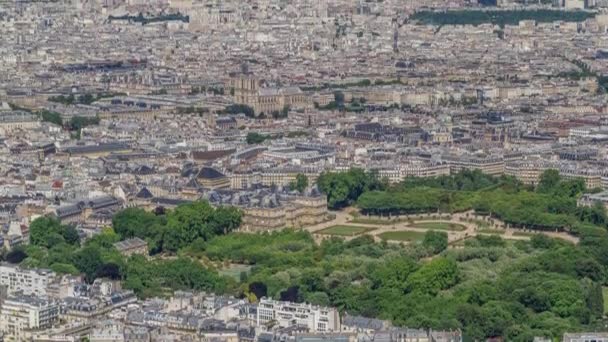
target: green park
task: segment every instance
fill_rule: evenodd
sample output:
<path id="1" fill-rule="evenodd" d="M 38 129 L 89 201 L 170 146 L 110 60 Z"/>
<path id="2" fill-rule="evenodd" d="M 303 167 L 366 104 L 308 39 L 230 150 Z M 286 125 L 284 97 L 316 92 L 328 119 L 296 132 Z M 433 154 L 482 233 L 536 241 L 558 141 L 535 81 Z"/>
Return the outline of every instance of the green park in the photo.
<path id="1" fill-rule="evenodd" d="M 350 314 L 389 320 L 395 325 L 413 328 L 459 329 L 473 341 L 503 335 L 507 341 L 532 341 L 534 336 L 560 336 L 565 332 L 603 329 L 605 318 L 603 293 L 608 282 L 608 216 L 603 205 L 577 206 L 577 198 L 587 191 L 582 180 L 561 178 L 556 171 L 546 171 L 536 187 L 527 186 L 510 177 L 493 177 L 473 170 L 434 178 L 409 178 L 399 184 L 389 184 L 373 173 L 354 169 L 345 172 L 323 173 L 318 180 L 318 187 L 327 197 L 329 208 L 339 213 L 346 207 L 357 209 L 359 218 L 398 220 L 388 225 L 351 224 L 329 226 L 324 235 L 309 231 L 289 229 L 253 234 L 238 231 L 243 213 L 236 207 L 213 207 L 203 200 L 175 208 L 150 212 L 135 208 L 124 209 L 115 215 L 111 224 L 95 237 L 82 241 L 74 228 L 49 217 L 38 218 L 30 226 L 31 244 L 3 254 L 4 260 L 27 267 L 49 268 L 59 273 L 84 275 L 89 283 L 98 278 L 118 279 L 141 298 L 165 296 L 175 290 L 196 290 L 236 296 L 253 301 L 265 297 L 332 306 Z M 150 255 L 122 256 L 114 246 L 114 242 L 136 237 L 148 242 Z M 461 227 L 481 231 L 450 244 L 452 236 L 465 233 Z M 496 232 L 508 229 L 525 235 L 511 240 Z M 412 231 L 392 230 L 397 224 L 413 224 Z M 432 215 L 438 218 L 407 220 L 412 215 Z M 553 238 L 550 233 L 572 237 L 573 241 Z M 454 223 L 444 217 L 458 217 L 463 220 Z"/>

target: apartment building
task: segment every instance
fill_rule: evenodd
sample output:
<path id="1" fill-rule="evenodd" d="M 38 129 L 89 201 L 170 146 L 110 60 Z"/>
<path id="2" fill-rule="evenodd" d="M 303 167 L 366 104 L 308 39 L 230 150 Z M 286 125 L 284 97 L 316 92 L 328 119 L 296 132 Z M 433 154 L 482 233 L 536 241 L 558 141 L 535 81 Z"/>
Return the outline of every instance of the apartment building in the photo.
<path id="1" fill-rule="evenodd" d="M 43 296 L 47 295 L 47 287 L 56 277 L 55 273 L 49 270 L 37 269 L 23 269 L 19 267 L 6 264 L 0 264 L 0 286 L 6 286 L 9 295 L 19 292 L 23 293 L 24 295 Z"/>
<path id="2" fill-rule="evenodd" d="M 527 185 L 531 185 L 535 186 L 539 181 L 542 174 L 548 167 L 544 161 L 515 161 L 505 164 L 505 174 L 514 177 L 523 183 Z"/>
<path id="3" fill-rule="evenodd" d="M 371 170 L 377 171 L 378 177 L 381 179 L 387 179 L 391 183 L 397 183 L 402 181 L 408 177 L 436 177 L 450 174 L 450 165 L 446 163 L 441 164 L 419 163 L 409 163 L 389 168 L 381 168 L 377 169 L 371 168 Z"/>
<path id="4" fill-rule="evenodd" d="M 58 322 L 59 318 L 60 307 L 58 303 L 41 298 L 37 296 L 20 296 L 16 297 L 10 297 L 3 302 L 0 312 L 0 332 L 3 332 L 5 341 L 23 341 L 28 339 L 29 331 L 36 329 L 48 329 Z"/>
<path id="5" fill-rule="evenodd" d="M 295 181 L 298 174 L 304 174 L 308 179 L 309 184 L 313 184 L 317 179 L 321 172 L 319 169 L 307 168 L 276 168 L 262 171 L 246 172 L 234 172 L 230 177 L 231 189 L 246 189 L 255 184 L 259 184 L 265 186 L 288 186 L 291 182 Z"/>
<path id="6" fill-rule="evenodd" d="M 451 173 L 457 173 L 464 170 L 479 170 L 485 174 L 494 175 L 502 175 L 505 171 L 505 163 L 503 158 L 497 157 L 478 157 L 456 156 L 449 156 L 444 158 L 448 163 L 450 165 Z"/>
<path id="7" fill-rule="evenodd" d="M 277 323 L 280 327 L 290 327 L 294 326 L 307 328 L 312 332 L 329 332 L 340 331 L 340 319 L 338 310 L 334 308 L 316 306 L 309 304 L 278 301 L 262 298 L 257 306 L 256 325 L 260 326 L 273 321 Z"/>
<path id="8" fill-rule="evenodd" d="M 559 172 L 561 177 L 567 179 L 584 179 L 585 183 L 587 189 L 591 189 L 602 188 L 602 178 L 600 173 L 598 170 L 588 169 L 560 169 Z"/>

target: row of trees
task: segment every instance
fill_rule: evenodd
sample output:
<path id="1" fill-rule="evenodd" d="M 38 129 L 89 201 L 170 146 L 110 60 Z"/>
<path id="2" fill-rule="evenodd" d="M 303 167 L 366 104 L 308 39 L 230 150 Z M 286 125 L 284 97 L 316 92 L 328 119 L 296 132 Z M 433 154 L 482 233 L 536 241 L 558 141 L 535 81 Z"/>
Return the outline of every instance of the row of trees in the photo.
<path id="1" fill-rule="evenodd" d="M 228 106 L 224 109 L 220 111 L 218 111 L 218 114 L 229 114 L 233 115 L 240 114 L 244 114 L 248 117 L 253 118 L 255 117 L 255 112 L 253 108 L 247 105 L 241 104 L 233 104 Z"/>
<path id="2" fill-rule="evenodd" d="M 61 103 L 65 105 L 82 104 L 89 105 L 96 101 L 100 100 L 100 99 L 112 97 L 125 94 L 121 93 L 102 93 L 96 94 L 87 93 L 76 96 L 74 94 L 66 95 L 50 96 L 47 101 Z"/>
<path id="3" fill-rule="evenodd" d="M 176 110 L 177 114 L 194 114 L 192 113 L 199 114 L 199 115 L 206 114 L 210 112 L 209 108 L 203 107 L 197 107 L 192 106 L 188 107 L 177 107 Z"/>
<path id="4" fill-rule="evenodd" d="M 187 23 L 189 22 L 189 16 L 179 13 L 163 14 L 156 16 L 148 17 L 144 17 L 143 13 L 140 12 L 138 15 L 130 15 L 126 14 L 121 16 L 109 16 L 107 21 L 126 21 L 140 23 L 143 25 L 146 25 L 152 23 L 170 21 L 181 21 Z"/>
<path id="5" fill-rule="evenodd" d="M 203 86 L 193 86 L 190 92 L 190 95 L 194 95 L 202 93 L 206 93 L 209 92 L 214 94 L 215 95 L 225 95 L 225 91 L 223 87 L 207 86 L 209 87 Z M 234 88 L 230 88 L 230 95 L 234 95 Z"/>
<path id="6" fill-rule="evenodd" d="M 506 25 L 516 25 L 523 20 L 533 20 L 541 23 L 558 21 L 575 22 L 581 22 L 595 16 L 593 12 L 575 11 L 569 11 L 542 9 L 525 9 L 523 10 L 465 10 L 443 11 L 430 11 L 426 10 L 420 11 L 411 16 L 411 19 L 419 22 L 423 24 L 443 26 L 446 25 L 472 25 L 491 24 L 498 25 L 502 27 Z"/>
<path id="7" fill-rule="evenodd" d="M 599 204 L 591 207 L 577 207 L 576 198 L 585 191 L 585 182 L 581 179 L 566 180 L 561 178 L 556 170 L 548 170 L 543 173 L 535 190 L 522 184 L 512 177 L 493 177 L 477 171 L 464 171 L 455 175 L 432 178 L 409 178 L 399 184 L 380 191 L 367 191 L 358 196 L 357 205 L 365 214 L 384 215 L 396 215 L 435 212 L 460 212 L 473 209 L 479 214 L 490 215 L 516 227 L 544 230 L 566 230 L 575 233 L 588 224 L 604 227 L 608 227 L 608 219 L 604 206 Z M 329 195 L 333 195 L 328 189 L 320 187 Z"/>

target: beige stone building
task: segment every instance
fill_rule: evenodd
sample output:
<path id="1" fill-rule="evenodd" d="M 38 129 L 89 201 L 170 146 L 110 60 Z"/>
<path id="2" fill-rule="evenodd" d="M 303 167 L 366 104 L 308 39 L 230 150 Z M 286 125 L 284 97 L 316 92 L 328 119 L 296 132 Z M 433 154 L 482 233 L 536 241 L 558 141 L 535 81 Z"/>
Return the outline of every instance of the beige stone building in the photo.
<path id="1" fill-rule="evenodd" d="M 320 173 L 316 171 L 301 169 L 303 170 L 291 169 L 276 169 L 272 170 L 251 172 L 236 172 L 230 175 L 230 183 L 231 189 L 246 189 L 255 184 L 259 184 L 265 186 L 288 186 L 291 182 L 295 181 L 298 174 L 304 174 L 308 179 L 308 184 L 314 184 L 316 181 Z"/>
<path id="2" fill-rule="evenodd" d="M 139 238 L 132 238 L 115 243 L 114 246 L 122 255 L 127 256 L 136 255 L 134 254 L 147 256 L 149 254 L 147 242 Z"/>
<path id="3" fill-rule="evenodd" d="M 465 170 L 479 170 L 484 173 L 491 175 L 500 175 L 504 173 L 505 169 L 505 164 L 503 158 L 493 157 L 478 157 L 456 156 L 450 156 L 444 159 L 449 163 L 452 173 L 456 173 Z"/>
<path id="4" fill-rule="evenodd" d="M 283 204 L 277 207 L 262 207 L 244 208 L 241 227 L 241 231 L 250 232 L 259 232 L 276 230 L 289 227 L 298 228 L 323 222 L 328 218 L 327 202 L 325 196 L 312 197 L 298 196 L 287 201 Z"/>
<path id="5" fill-rule="evenodd" d="M 312 105 L 312 101 L 297 87 L 274 88 L 270 87 L 260 87 L 261 81 L 249 74 L 241 74 L 236 77 L 231 78 L 226 84 L 226 88 L 233 92 L 235 103 L 244 104 L 253 108 L 256 115 L 263 113 L 267 115 L 275 111 L 281 111 L 287 106 L 291 108 L 300 107 L 306 107 Z"/>

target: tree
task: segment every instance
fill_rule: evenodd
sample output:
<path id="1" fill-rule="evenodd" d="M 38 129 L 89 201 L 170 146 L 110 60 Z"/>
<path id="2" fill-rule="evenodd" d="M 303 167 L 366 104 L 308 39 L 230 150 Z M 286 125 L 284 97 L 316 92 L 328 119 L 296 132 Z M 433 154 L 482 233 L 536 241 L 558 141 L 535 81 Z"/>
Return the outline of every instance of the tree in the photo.
<path id="1" fill-rule="evenodd" d="M 533 247 L 539 249 L 547 249 L 551 248 L 555 245 L 555 241 L 551 238 L 545 235 L 541 234 L 537 234 L 532 236 L 530 240 Z"/>
<path id="2" fill-rule="evenodd" d="M 37 113 L 41 117 L 42 121 L 48 122 L 61 126 L 63 126 L 63 121 L 60 114 L 59 113 L 46 110 L 43 110 Z"/>
<path id="3" fill-rule="evenodd" d="M 199 237 L 205 240 L 207 240 L 214 235 L 209 224 L 208 224 L 213 214 L 213 209 L 208 202 L 198 201 L 191 204 L 181 205 L 176 208 L 167 215 L 167 229 L 164 241 L 164 249 L 175 252 L 180 248 L 185 246 L 191 243 Z"/>
<path id="4" fill-rule="evenodd" d="M 70 119 L 68 126 L 72 131 L 80 131 L 81 129 L 91 125 L 98 125 L 100 121 L 100 117 L 91 117 L 75 116 Z"/>
<path id="5" fill-rule="evenodd" d="M 559 171 L 554 169 L 548 169 L 543 172 L 538 183 L 536 191 L 540 193 L 550 193 L 554 191 L 562 178 L 559 175 Z"/>
<path id="6" fill-rule="evenodd" d="M 239 227 L 241 223 L 242 213 L 238 208 L 230 206 L 220 206 L 214 210 L 209 222 L 210 230 L 216 235 L 223 235 L 235 230 Z"/>
<path id="7" fill-rule="evenodd" d="M 97 269 L 96 274 L 96 278 L 108 278 L 113 280 L 117 280 L 121 279 L 121 274 L 119 265 L 118 265 L 114 263 L 106 263 L 104 264 L 103 264 Z"/>
<path id="8" fill-rule="evenodd" d="M 379 265 L 375 266 L 370 273 L 370 278 L 374 288 L 383 288 L 398 289 L 400 293 L 404 293 L 407 288 L 407 280 L 409 276 L 419 268 L 419 266 L 413 259 L 405 257 L 396 257 L 387 260 Z"/>
<path id="9" fill-rule="evenodd" d="M 70 264 L 59 263 L 55 263 L 51 265 L 51 270 L 59 274 L 64 274 L 77 275 L 80 273 L 79 271 L 74 265 Z"/>
<path id="10" fill-rule="evenodd" d="M 260 299 L 267 296 L 267 285 L 261 282 L 253 282 L 249 284 L 248 288 L 249 292 L 255 294 L 256 298 Z"/>
<path id="11" fill-rule="evenodd" d="M 74 227 L 62 225 L 59 220 L 53 217 L 41 217 L 34 220 L 30 225 L 30 243 L 34 245 L 47 247 L 49 248 L 60 243 L 65 242 L 69 244 L 76 245 L 79 243 L 79 237 L 78 233 Z"/>
<path id="12" fill-rule="evenodd" d="M 586 282 L 587 294 L 586 304 L 593 317 L 600 319 L 604 314 L 604 300 L 602 288 L 601 284 L 597 282 Z"/>
<path id="13" fill-rule="evenodd" d="M 280 292 L 280 300 L 282 301 L 299 302 L 300 300 L 299 287 L 297 286 L 292 286 L 283 291 Z"/>
<path id="14" fill-rule="evenodd" d="M 299 173 L 296 176 L 296 177 L 295 181 L 291 182 L 290 185 L 290 189 L 293 190 L 303 193 L 304 191 L 308 186 L 308 179 L 306 175 Z"/>
<path id="15" fill-rule="evenodd" d="M 242 104 L 234 104 L 228 106 L 223 110 L 218 112 L 218 114 L 229 114 L 233 115 L 240 114 L 244 114 L 248 117 L 252 118 L 255 117 L 255 112 L 253 108 L 249 106 Z"/>
<path id="16" fill-rule="evenodd" d="M 454 260 L 443 258 L 437 258 L 424 265 L 410 276 L 407 281 L 407 288 L 408 292 L 419 291 L 426 294 L 435 295 L 441 290 L 446 289 L 456 284 L 458 280 L 458 268 L 456 263 Z"/>
<path id="17" fill-rule="evenodd" d="M 6 255 L 6 261 L 12 264 L 19 264 L 29 256 L 20 248 L 17 248 L 12 250 Z"/>
<path id="18" fill-rule="evenodd" d="M 113 228 L 107 227 L 102 229 L 102 230 L 99 234 L 95 235 L 87 241 L 86 245 L 94 245 L 106 249 L 111 249 L 116 242 L 120 241 L 120 236 L 115 232 Z"/>
<path id="19" fill-rule="evenodd" d="M 439 253 L 447 249 L 448 245 L 448 236 L 446 232 L 443 232 L 430 230 L 426 232 L 423 240 L 422 245 L 433 254 Z"/>
<path id="20" fill-rule="evenodd" d="M 330 299 L 327 293 L 323 292 L 314 292 L 309 294 L 305 297 L 305 301 L 312 304 L 322 306 L 329 306 L 330 304 Z"/>
<path id="21" fill-rule="evenodd" d="M 339 91 L 335 91 L 334 94 L 334 101 L 339 105 L 343 104 L 345 101 L 345 97 L 343 92 Z"/>
<path id="22" fill-rule="evenodd" d="M 317 180 L 317 184 L 320 190 L 327 195 L 328 205 L 331 208 L 336 209 L 344 207 L 349 205 L 356 201 L 361 195 L 367 191 L 378 190 L 384 190 L 386 185 L 380 181 L 375 173 L 371 172 L 366 172 L 361 169 L 353 168 L 346 172 L 328 173 L 322 173 Z"/>
<path id="23" fill-rule="evenodd" d="M 246 140 L 247 144 L 259 144 L 270 138 L 269 136 L 265 135 L 255 132 L 249 132 L 246 137 Z"/>
<path id="24" fill-rule="evenodd" d="M 144 238 L 149 237 L 149 233 L 150 227 L 159 224 L 163 224 L 163 218 L 139 208 L 128 208 L 117 213 L 112 219 L 112 225 L 114 230 L 122 239 L 126 239 L 135 237 Z"/>
<path id="25" fill-rule="evenodd" d="M 98 247 L 91 246 L 87 246 L 77 252 L 74 256 L 74 264 L 79 271 L 85 274 L 85 280 L 90 283 L 95 279 L 97 272 L 103 264 L 101 252 Z"/>
<path id="26" fill-rule="evenodd" d="M 207 201 L 197 201 L 192 203 L 179 206 L 172 211 L 167 216 L 167 225 L 164 231 L 163 249 L 173 252 L 175 252 L 179 249 L 187 246 L 197 239 L 200 238 L 206 241 L 217 235 L 223 235 L 239 227 L 241 222 L 241 212 L 238 208 L 232 207 L 219 207 L 215 210 Z"/>

